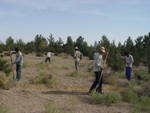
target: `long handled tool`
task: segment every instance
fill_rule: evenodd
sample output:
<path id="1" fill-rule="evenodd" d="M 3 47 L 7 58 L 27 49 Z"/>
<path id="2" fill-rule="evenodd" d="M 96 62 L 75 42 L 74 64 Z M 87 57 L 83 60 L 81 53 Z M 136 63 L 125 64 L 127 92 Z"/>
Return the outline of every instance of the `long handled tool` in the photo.
<path id="1" fill-rule="evenodd" d="M 11 53 L 10 54 L 11 66 L 11 67 L 13 74 L 13 80 L 15 80 L 15 75 L 13 67 L 13 61 Z"/>
<path id="2" fill-rule="evenodd" d="M 108 52 L 104 61 L 103 65 L 105 65 L 108 57 L 109 52 Z M 103 76 L 103 68 L 101 71 L 101 75 L 99 79 L 100 83 Z"/>

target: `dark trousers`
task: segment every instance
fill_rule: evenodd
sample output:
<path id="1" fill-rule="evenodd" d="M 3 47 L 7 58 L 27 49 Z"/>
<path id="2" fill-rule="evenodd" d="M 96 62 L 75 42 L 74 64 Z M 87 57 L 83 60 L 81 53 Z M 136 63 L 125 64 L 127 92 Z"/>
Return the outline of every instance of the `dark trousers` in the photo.
<path id="1" fill-rule="evenodd" d="M 130 67 L 126 67 L 125 75 L 126 75 L 127 80 L 129 80 L 130 82 L 131 78 L 132 68 Z"/>
<path id="2" fill-rule="evenodd" d="M 51 58 L 47 57 L 46 56 L 45 62 L 46 64 L 48 60 L 50 64 L 51 62 Z"/>
<path id="3" fill-rule="evenodd" d="M 90 89 L 90 92 L 96 88 L 96 92 L 102 92 L 102 82 L 103 82 L 103 77 L 101 73 L 102 73 L 102 71 L 99 71 L 99 72 L 95 72 L 95 80 L 92 85 Z M 98 85 L 98 86 L 97 86 Z M 96 87 L 97 87 L 97 88 Z"/>
<path id="4" fill-rule="evenodd" d="M 21 79 L 21 65 L 20 64 L 16 64 L 16 79 L 19 80 Z"/>

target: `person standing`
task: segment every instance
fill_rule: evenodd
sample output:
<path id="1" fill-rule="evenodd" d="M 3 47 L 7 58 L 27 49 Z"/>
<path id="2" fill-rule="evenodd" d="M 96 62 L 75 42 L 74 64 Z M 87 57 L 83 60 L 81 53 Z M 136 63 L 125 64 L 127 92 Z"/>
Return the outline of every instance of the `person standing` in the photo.
<path id="1" fill-rule="evenodd" d="M 126 53 L 125 51 L 125 61 L 126 65 L 125 70 L 125 74 L 128 81 L 130 81 L 131 80 L 132 68 L 134 61 L 134 59 L 132 55 L 127 51 Z"/>
<path id="2" fill-rule="evenodd" d="M 105 56 L 109 53 L 106 52 L 104 47 L 101 47 L 101 48 L 97 50 L 94 54 L 94 70 L 93 68 L 95 75 L 95 80 L 89 90 L 89 95 L 95 88 L 96 90 L 96 92 L 101 93 L 102 93 L 102 89 L 103 77 L 102 72 L 104 67 L 104 63 L 103 56 Z"/>
<path id="3" fill-rule="evenodd" d="M 78 47 L 75 47 L 74 57 L 75 61 L 75 68 L 77 72 L 79 71 L 79 67 L 80 61 L 82 58 L 82 53 L 80 52 Z"/>
<path id="4" fill-rule="evenodd" d="M 16 58 L 14 62 L 12 62 L 12 64 L 16 64 L 16 78 L 15 79 L 19 81 L 21 78 L 21 73 L 23 62 L 23 56 L 21 51 L 17 48 L 15 48 L 15 51 L 11 51 L 11 55 L 14 54 L 16 54 Z"/>

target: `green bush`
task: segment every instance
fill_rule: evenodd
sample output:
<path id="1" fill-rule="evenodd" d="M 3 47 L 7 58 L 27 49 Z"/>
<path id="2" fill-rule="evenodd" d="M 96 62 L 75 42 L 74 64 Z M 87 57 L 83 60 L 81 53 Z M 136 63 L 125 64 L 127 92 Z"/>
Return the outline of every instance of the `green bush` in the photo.
<path id="1" fill-rule="evenodd" d="M 58 110 L 53 107 L 51 102 L 49 102 L 45 107 L 46 111 L 45 109 L 45 113 L 60 113 Z"/>
<path id="2" fill-rule="evenodd" d="M 3 105 L 0 105 L 0 113 L 8 113 L 8 112 L 7 108 Z"/>
<path id="3" fill-rule="evenodd" d="M 101 94 L 97 93 L 92 93 L 90 99 L 92 103 L 96 104 L 100 104 L 105 103 L 105 96 Z"/>
<path id="4" fill-rule="evenodd" d="M 149 84 L 150 86 L 150 81 L 147 82 L 142 85 L 140 90 L 138 90 L 138 94 L 141 96 L 146 96 L 150 97 L 150 89 Z"/>
<path id="5" fill-rule="evenodd" d="M 115 92 L 111 92 L 107 94 L 105 98 L 105 103 L 108 104 L 113 104 L 121 102 L 122 98 L 120 94 L 120 93 Z"/>
<path id="6" fill-rule="evenodd" d="M 10 74 L 11 70 L 10 66 L 6 60 L 0 59 L 0 71 L 4 72 L 4 74 L 5 72 L 7 76 Z"/>
<path id="7" fill-rule="evenodd" d="M 150 97 L 141 97 L 134 103 L 133 108 L 131 111 L 131 113 L 150 113 Z"/>
<path id="8" fill-rule="evenodd" d="M 69 75 L 73 77 L 77 77 L 81 76 L 81 73 L 80 72 L 73 72 Z"/>
<path id="9" fill-rule="evenodd" d="M 44 53 L 39 52 L 35 54 L 37 55 L 35 56 L 39 57 L 43 57 Z"/>
<path id="10" fill-rule="evenodd" d="M 121 93 L 123 101 L 128 102 L 134 103 L 135 102 L 137 98 L 137 94 L 135 90 L 134 92 L 134 89 L 130 88 L 128 88 L 123 91 Z"/>
<path id="11" fill-rule="evenodd" d="M 149 81 L 150 79 L 150 75 L 147 71 L 143 70 L 142 70 L 135 72 L 135 75 L 138 80 L 140 80 Z"/>
<path id="12" fill-rule="evenodd" d="M 117 83 L 117 78 L 116 80 L 115 76 L 105 76 L 103 79 L 105 84 L 114 85 L 118 84 Z"/>
<path id="13" fill-rule="evenodd" d="M 54 77 L 50 74 L 48 74 L 44 72 L 40 72 L 39 75 L 32 80 L 32 83 L 37 84 L 43 84 L 47 86 L 48 87 L 53 87 L 54 84 L 56 84 L 56 81 Z"/>
<path id="14" fill-rule="evenodd" d="M 125 78 L 125 73 L 122 71 L 120 71 L 115 74 L 118 78 Z"/>
<path id="15" fill-rule="evenodd" d="M 97 93 L 92 93 L 91 98 L 90 99 L 92 103 L 97 104 L 107 104 L 107 105 L 111 104 L 115 104 L 121 102 L 122 99 L 120 94 L 116 92 L 111 92 L 109 93 L 105 95 L 104 95 Z"/>

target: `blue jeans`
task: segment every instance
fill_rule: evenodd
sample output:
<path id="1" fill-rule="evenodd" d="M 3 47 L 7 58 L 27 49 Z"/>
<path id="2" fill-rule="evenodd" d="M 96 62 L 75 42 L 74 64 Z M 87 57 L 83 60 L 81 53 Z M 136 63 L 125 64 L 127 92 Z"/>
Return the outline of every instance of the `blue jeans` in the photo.
<path id="1" fill-rule="evenodd" d="M 131 80 L 131 78 L 132 68 L 130 67 L 126 67 L 125 75 L 126 75 L 127 80 Z"/>

